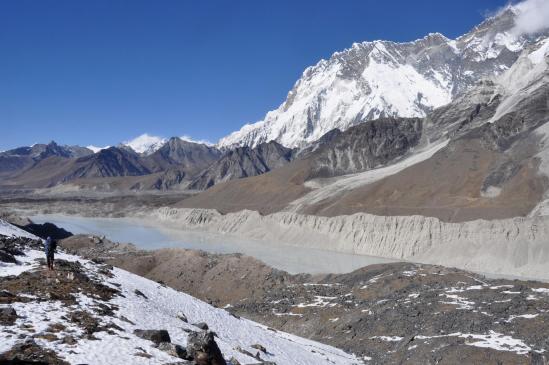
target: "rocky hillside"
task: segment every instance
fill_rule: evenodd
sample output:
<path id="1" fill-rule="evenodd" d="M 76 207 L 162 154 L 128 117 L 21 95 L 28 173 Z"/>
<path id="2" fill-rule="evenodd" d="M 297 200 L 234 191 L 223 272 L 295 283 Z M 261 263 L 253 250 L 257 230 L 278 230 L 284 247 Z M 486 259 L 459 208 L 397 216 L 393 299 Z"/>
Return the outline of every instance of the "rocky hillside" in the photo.
<path id="1" fill-rule="evenodd" d="M 268 267 L 255 259 L 238 254 L 220 255 L 174 248 L 151 251 L 141 251 L 97 237 L 74 236 L 60 242 L 62 246 L 89 259 L 105 260 L 114 265 L 186 292 L 228 310 L 235 315 L 253 319 L 270 327 L 274 331 L 282 330 L 319 341 L 356 354 L 367 363 L 377 364 L 398 363 L 417 364 L 436 363 L 529 364 L 547 361 L 547 327 L 549 304 L 549 285 L 537 282 L 486 278 L 469 272 L 437 266 L 408 263 L 398 263 L 369 266 L 347 274 L 331 275 L 291 275 Z M 233 280 L 244 276 L 247 280 Z"/>
<path id="2" fill-rule="evenodd" d="M 284 147 L 276 142 L 273 141 L 268 143 L 263 143 L 254 148 L 246 147 L 240 147 L 229 151 L 222 157 L 197 176 L 188 186 L 190 189 L 205 190 L 210 187 L 221 182 L 252 176 L 260 175 L 267 172 L 285 165 L 291 161 L 293 156 L 293 150 Z"/>
<path id="3" fill-rule="evenodd" d="M 0 221 L 0 320 L 0 363 L 32 363 L 38 361 L 51 364 L 118 364 L 122 363 L 141 364 L 164 364 L 168 363 L 209 365 L 232 364 L 359 364 L 359 359 L 335 348 L 271 329 L 259 324 L 230 314 L 226 310 L 215 308 L 199 300 L 158 283 L 108 265 L 97 263 L 63 253 L 57 254 L 56 271 L 46 271 L 42 257 L 43 249 L 41 241 L 4 222 Z"/>
<path id="4" fill-rule="evenodd" d="M 395 159 L 405 155 L 420 142 L 422 134 L 422 120 L 418 118 L 388 118 L 375 120 L 367 123 L 363 123 L 349 129 L 323 144 L 316 153 L 312 153 L 309 157 L 313 166 L 308 179 L 343 175 L 371 169 L 388 164 Z"/>
<path id="5" fill-rule="evenodd" d="M 414 42 L 398 43 L 387 41 L 379 41 L 356 43 L 350 48 L 333 54 L 330 58 L 306 69 L 279 108 L 266 114 L 263 120 L 254 124 L 246 125 L 240 130 L 220 140 L 220 146 L 248 145 L 252 147 L 264 142 L 274 140 L 288 147 L 295 147 L 314 141 L 330 130 L 337 128 L 343 130 L 363 121 L 391 116 L 408 117 L 423 117 L 432 110 L 448 103 L 475 84 L 478 80 L 499 74 L 511 67 L 524 47 L 536 40 L 536 35 L 520 35 L 514 32 L 515 18 L 522 10 L 520 6 L 506 8 L 495 16 L 486 20 L 466 34 L 453 40 L 436 32 Z"/>
<path id="6" fill-rule="evenodd" d="M 6 151 L 0 153 L 0 177 L 7 176 L 11 174 L 19 172 L 31 167 L 43 160 L 49 157 L 76 158 L 86 156 L 94 153 L 89 149 L 77 146 L 61 146 L 52 141 L 48 144 L 36 144 L 32 146 L 18 148 Z"/>
<path id="7" fill-rule="evenodd" d="M 222 153 L 217 148 L 208 146 L 204 144 L 200 144 L 186 141 L 176 137 L 172 137 L 165 144 L 145 159 L 145 163 L 151 166 L 151 171 L 163 171 L 169 168 L 177 166 L 186 171 L 190 175 L 194 175 L 206 168 L 213 163 L 218 160 Z"/>

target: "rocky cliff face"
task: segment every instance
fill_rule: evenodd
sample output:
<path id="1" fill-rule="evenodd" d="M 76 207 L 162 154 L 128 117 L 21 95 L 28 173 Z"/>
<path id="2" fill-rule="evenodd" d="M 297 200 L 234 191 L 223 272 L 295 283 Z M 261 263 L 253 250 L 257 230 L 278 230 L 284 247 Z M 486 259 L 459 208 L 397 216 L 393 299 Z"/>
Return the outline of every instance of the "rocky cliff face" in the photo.
<path id="1" fill-rule="evenodd" d="M 229 180 L 259 175 L 274 169 L 285 165 L 292 160 L 292 150 L 284 147 L 274 141 L 261 144 L 254 148 L 246 147 L 241 147 L 229 151 L 221 158 L 210 166 L 189 184 L 190 189 L 204 190 L 216 184 Z"/>
<path id="2" fill-rule="evenodd" d="M 309 247 L 437 264 L 482 272 L 549 279 L 545 264 L 549 258 L 549 217 L 519 218 L 491 221 L 480 220 L 461 223 L 445 223 L 435 218 L 419 216 L 377 216 L 361 213 L 350 216 L 323 217 L 283 212 L 265 215 L 250 211 L 244 211 L 222 215 L 213 210 L 161 208 L 151 213 L 152 217 L 170 226 L 186 229 L 231 234 L 254 239 L 275 241 Z"/>
<path id="3" fill-rule="evenodd" d="M 144 159 L 144 162 L 150 166 L 151 171 L 162 171 L 175 166 L 186 170 L 187 174 L 197 173 L 206 168 L 218 159 L 222 153 L 217 148 L 208 146 L 204 144 L 195 143 L 183 140 L 177 137 L 173 137 L 166 142 L 161 148 Z"/>
<path id="4" fill-rule="evenodd" d="M 106 149 L 102 150 L 95 154 L 77 159 L 69 172 L 63 177 L 63 182 L 81 178 L 113 177 L 118 176 L 138 176 L 150 173 L 147 167 L 142 164 L 137 153 L 114 147 Z"/>
<path id="5" fill-rule="evenodd" d="M 384 165 L 399 157 L 404 155 L 420 142 L 422 131 L 422 120 L 417 118 L 406 119 L 402 118 L 387 118 L 373 121 L 355 126 L 340 134 L 335 138 L 321 147 L 318 152 L 311 156 L 312 164 L 312 170 L 309 178 L 337 176 L 362 171 Z"/>
<path id="6" fill-rule="evenodd" d="M 521 9 L 509 7 L 494 17 L 488 19 L 461 37 L 451 40 L 438 33 L 430 34 L 422 39 L 406 43 L 396 43 L 388 41 L 379 41 L 356 43 L 349 49 L 335 53 L 327 60 L 321 60 L 317 65 L 307 68 L 279 108 L 268 113 L 262 121 L 249 125 L 220 140 L 220 146 L 252 146 L 274 140 L 288 147 L 295 147 L 314 141 L 330 130 L 337 128 L 344 130 L 362 121 L 391 116 L 408 117 L 422 117 L 435 108 L 448 103 L 458 95 L 467 90 L 482 78 L 498 75 L 512 66 L 525 46 L 534 41 L 535 37 L 515 36 L 512 32 L 515 17 Z"/>

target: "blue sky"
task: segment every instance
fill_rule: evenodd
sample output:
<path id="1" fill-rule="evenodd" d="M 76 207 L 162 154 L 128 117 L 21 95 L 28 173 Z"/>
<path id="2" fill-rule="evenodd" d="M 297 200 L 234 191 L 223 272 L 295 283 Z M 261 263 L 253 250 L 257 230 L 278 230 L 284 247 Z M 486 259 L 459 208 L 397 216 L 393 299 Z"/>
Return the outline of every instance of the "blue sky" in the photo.
<path id="1" fill-rule="evenodd" d="M 260 120 L 267 111 L 277 107 L 305 68 L 356 42 L 377 39 L 409 41 L 437 31 L 451 38 L 463 34 L 482 20 L 486 13 L 505 5 L 506 1 L 487 0 L 435 1 L 295 1 L 189 1 L 45 0 L 2 0 L 0 4 L 0 123 L 1 129 L 0 150 L 33 143 L 54 140 L 64 144 L 111 145 L 147 133 L 166 137 L 183 135 L 214 141 L 246 123 Z"/>

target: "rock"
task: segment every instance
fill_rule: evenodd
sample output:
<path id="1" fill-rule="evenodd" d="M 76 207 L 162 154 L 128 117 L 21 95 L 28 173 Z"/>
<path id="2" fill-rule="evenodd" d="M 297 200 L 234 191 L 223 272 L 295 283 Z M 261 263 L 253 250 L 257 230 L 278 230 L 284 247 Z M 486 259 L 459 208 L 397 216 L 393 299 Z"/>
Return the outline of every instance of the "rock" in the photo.
<path id="1" fill-rule="evenodd" d="M 157 344 L 157 345 L 163 342 L 167 342 L 170 343 L 171 339 L 168 332 L 165 330 L 148 330 L 136 329 L 133 333 L 137 336 L 144 339 L 149 340 Z"/>
<path id="2" fill-rule="evenodd" d="M 8 325 L 13 325 L 15 322 L 17 318 L 17 314 L 14 308 L 10 307 L 6 307 L 4 308 L 0 308 L 0 324 L 5 326 Z"/>
<path id="3" fill-rule="evenodd" d="M 241 364 L 233 355 L 233 358 L 232 356 L 230 360 L 229 360 L 232 365 L 241 365 Z"/>
<path id="4" fill-rule="evenodd" d="M 235 350 L 247 356 L 251 357 L 255 357 L 255 355 L 250 352 L 246 350 L 241 348 L 242 347 L 236 347 Z"/>
<path id="5" fill-rule="evenodd" d="M 545 365 L 548 363 L 546 357 L 542 354 L 540 354 L 532 351 L 529 353 L 530 359 L 530 364 L 533 365 Z"/>
<path id="6" fill-rule="evenodd" d="M 185 314 L 181 312 L 178 312 L 176 316 L 179 319 L 186 323 L 188 323 L 188 320 Z"/>
<path id="7" fill-rule="evenodd" d="M 58 357 L 53 351 L 44 349 L 39 346 L 31 339 L 18 344 L 8 351 L 0 354 L 0 363 L 5 364 L 40 364 L 63 365 L 67 365 L 69 364 Z"/>
<path id="8" fill-rule="evenodd" d="M 289 163 L 292 159 L 292 150 L 281 145 L 273 140 L 269 142 L 260 144 L 253 148 L 245 146 L 236 148 L 229 151 L 217 161 L 212 164 L 190 183 L 188 187 L 190 189 L 205 190 L 218 183 L 230 180 L 252 176 L 260 175 L 276 168 L 281 167 Z"/>
<path id="9" fill-rule="evenodd" d="M 10 292 L 6 290 L 0 290 L 0 298 L 13 298 L 16 296 Z"/>
<path id="10" fill-rule="evenodd" d="M 140 296 L 146 299 L 148 299 L 147 296 L 137 289 L 135 289 L 134 292 L 137 296 Z"/>
<path id="11" fill-rule="evenodd" d="M 187 350 L 181 346 L 176 344 L 165 342 L 163 342 L 158 345 L 158 349 L 167 353 L 172 356 L 181 358 L 182 359 L 187 359 Z"/>
<path id="12" fill-rule="evenodd" d="M 203 331 L 201 332 L 194 332 L 189 334 L 187 340 L 187 355 L 194 359 L 194 360 L 197 365 L 227 365 L 220 350 L 214 339 L 213 333 L 208 331 Z"/>
<path id="13" fill-rule="evenodd" d="M 32 223 L 27 225 L 20 228 L 41 238 L 46 239 L 48 236 L 55 240 L 64 239 L 72 236 L 72 233 L 62 228 L 58 227 L 54 224 L 47 222 L 42 224 L 38 224 Z"/>
<path id="14" fill-rule="evenodd" d="M 62 343 L 65 344 L 69 345 L 73 345 L 77 343 L 76 339 L 72 336 L 68 335 L 69 336 L 65 336 L 62 340 Z"/>
<path id="15" fill-rule="evenodd" d="M 0 250 L 0 262 L 12 263 L 16 263 L 16 261 L 15 257 L 11 254 Z"/>
<path id="16" fill-rule="evenodd" d="M 206 331 L 207 330 L 209 329 L 209 325 L 208 327 L 207 323 L 203 322 L 198 322 L 200 323 L 196 323 L 192 325 Z"/>
<path id="17" fill-rule="evenodd" d="M 254 344 L 252 345 L 251 346 L 251 347 L 260 351 L 264 353 L 267 353 L 267 351 L 265 347 L 259 344 Z"/>

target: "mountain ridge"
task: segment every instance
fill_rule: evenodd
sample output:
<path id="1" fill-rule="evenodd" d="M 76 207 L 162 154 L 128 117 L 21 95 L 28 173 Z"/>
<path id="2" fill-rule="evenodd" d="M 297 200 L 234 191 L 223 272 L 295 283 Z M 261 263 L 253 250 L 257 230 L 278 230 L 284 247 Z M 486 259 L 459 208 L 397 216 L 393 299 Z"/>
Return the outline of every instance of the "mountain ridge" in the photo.
<path id="1" fill-rule="evenodd" d="M 496 16 L 487 19 L 462 36 L 452 41 L 439 33 L 432 33 L 415 41 L 399 43 L 388 41 L 370 41 L 358 43 L 343 51 L 336 52 L 328 59 L 322 59 L 316 65 L 308 67 L 290 91 L 285 101 L 275 110 L 268 112 L 262 121 L 244 125 L 241 129 L 219 140 L 219 146 L 224 147 L 248 145 L 252 147 L 259 143 L 274 140 L 287 147 L 298 147 L 311 142 L 330 130 L 336 128 L 343 130 L 361 121 L 387 116 L 414 117 L 424 117 L 426 113 L 449 102 L 460 93 L 468 89 L 479 79 L 500 73 L 511 66 L 524 46 L 534 39 L 523 35 L 515 39 L 509 32 L 514 26 L 514 18 L 518 10 L 513 7 L 508 7 Z"/>

